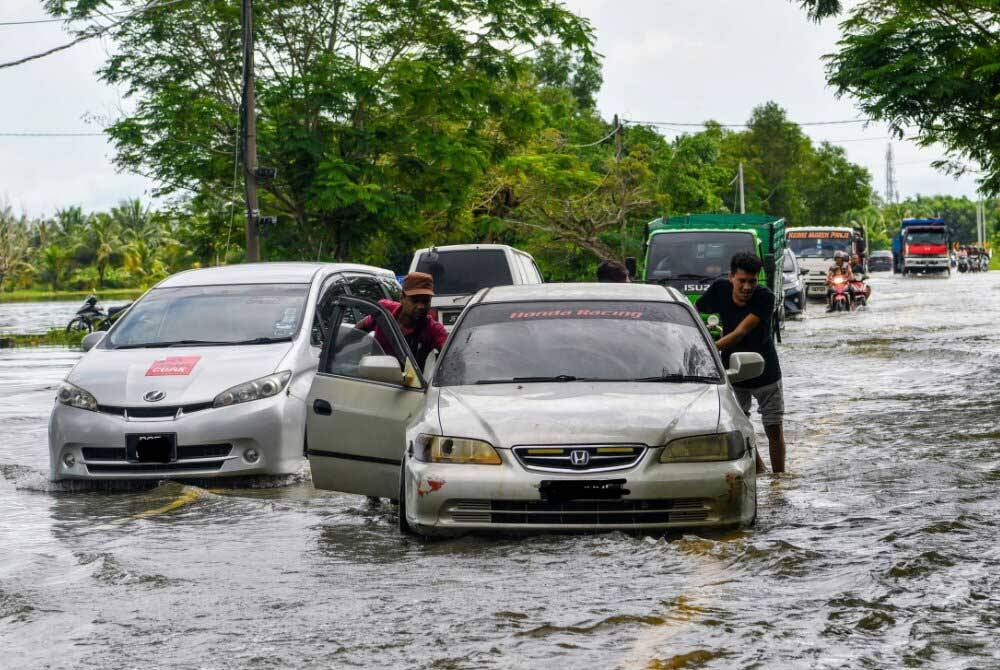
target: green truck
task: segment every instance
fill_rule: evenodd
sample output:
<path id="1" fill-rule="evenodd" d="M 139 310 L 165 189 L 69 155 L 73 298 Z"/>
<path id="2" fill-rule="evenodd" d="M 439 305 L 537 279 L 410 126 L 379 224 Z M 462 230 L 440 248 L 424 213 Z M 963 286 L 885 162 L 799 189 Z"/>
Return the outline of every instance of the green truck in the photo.
<path id="1" fill-rule="evenodd" d="M 662 284 L 675 288 L 684 294 L 694 303 L 715 279 L 728 275 L 731 257 L 738 252 L 756 253 L 763 262 L 760 282 L 775 294 L 775 334 L 780 340 L 780 328 L 784 319 L 783 278 L 780 268 L 785 247 L 785 222 L 783 218 L 756 214 L 690 214 L 657 219 L 646 224 L 645 259 L 642 278 L 645 282 Z M 710 315 L 702 315 L 712 325 Z"/>

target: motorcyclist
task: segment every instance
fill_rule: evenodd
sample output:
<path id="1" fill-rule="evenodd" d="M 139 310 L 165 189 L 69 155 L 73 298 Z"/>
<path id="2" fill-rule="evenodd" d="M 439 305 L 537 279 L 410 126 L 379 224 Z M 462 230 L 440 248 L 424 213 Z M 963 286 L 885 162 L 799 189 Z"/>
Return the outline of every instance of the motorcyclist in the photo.
<path id="1" fill-rule="evenodd" d="M 850 291 L 849 284 L 853 279 L 853 274 L 849 263 L 847 262 L 849 257 L 846 252 L 837 250 L 834 255 L 834 263 L 828 270 L 826 279 L 827 291 L 827 308 L 829 312 L 833 307 L 832 299 L 835 292 L 833 288 L 834 279 L 839 276 L 844 278 L 848 283 L 848 290 Z"/>
<path id="2" fill-rule="evenodd" d="M 851 256 L 851 271 L 855 281 L 858 281 L 862 283 L 864 287 L 864 293 L 866 301 L 867 302 L 871 294 L 871 288 L 866 279 L 866 274 L 859 254 L 855 253 Z"/>

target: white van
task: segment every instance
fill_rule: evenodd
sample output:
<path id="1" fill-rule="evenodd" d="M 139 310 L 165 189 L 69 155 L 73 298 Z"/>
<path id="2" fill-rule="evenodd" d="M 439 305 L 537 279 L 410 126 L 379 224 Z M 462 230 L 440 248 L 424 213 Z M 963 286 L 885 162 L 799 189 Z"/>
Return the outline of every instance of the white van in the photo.
<path id="1" fill-rule="evenodd" d="M 435 293 L 431 308 L 437 313 L 437 319 L 450 331 L 470 298 L 480 289 L 490 287 L 544 283 L 532 255 L 507 245 L 495 244 L 466 244 L 426 248 L 415 251 L 409 271 L 426 272 L 434 277 Z"/>

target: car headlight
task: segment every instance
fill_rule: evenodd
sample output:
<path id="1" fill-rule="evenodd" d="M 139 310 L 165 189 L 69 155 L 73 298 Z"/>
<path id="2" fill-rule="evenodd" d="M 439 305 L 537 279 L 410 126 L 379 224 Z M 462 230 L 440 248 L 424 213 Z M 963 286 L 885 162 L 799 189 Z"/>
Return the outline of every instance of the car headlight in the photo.
<path id="1" fill-rule="evenodd" d="M 421 434 L 415 442 L 413 455 L 416 460 L 423 462 L 438 463 L 500 465 L 502 461 L 498 453 L 490 443 L 478 440 L 453 437 Z"/>
<path id="2" fill-rule="evenodd" d="M 213 401 L 213 407 L 223 407 L 243 403 L 275 396 L 283 390 L 290 380 L 292 373 L 288 371 L 282 371 L 254 380 L 234 386 L 219 394 Z"/>
<path id="3" fill-rule="evenodd" d="M 743 456 L 747 448 L 746 439 L 740 431 L 682 438 L 672 441 L 665 446 L 659 458 L 660 463 L 673 462 L 703 462 L 736 460 Z"/>
<path id="4" fill-rule="evenodd" d="M 63 382 L 59 387 L 56 398 L 56 403 L 91 411 L 97 411 L 98 405 L 95 397 L 89 392 L 68 382 Z"/>

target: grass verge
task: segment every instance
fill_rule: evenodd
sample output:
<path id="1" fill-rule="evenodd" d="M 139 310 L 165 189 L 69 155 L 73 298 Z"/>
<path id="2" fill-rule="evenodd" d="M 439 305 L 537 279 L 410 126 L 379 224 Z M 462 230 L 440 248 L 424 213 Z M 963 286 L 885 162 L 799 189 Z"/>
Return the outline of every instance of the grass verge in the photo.
<path id="1" fill-rule="evenodd" d="M 45 333 L 25 334 L 8 334 L 0 333 L 0 349 L 7 348 L 30 346 L 79 346 L 83 338 L 87 333 L 83 331 L 75 331 L 67 333 L 64 329 L 54 328 Z"/>

